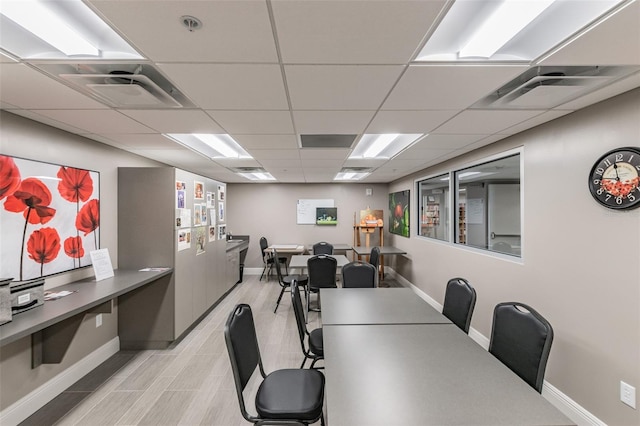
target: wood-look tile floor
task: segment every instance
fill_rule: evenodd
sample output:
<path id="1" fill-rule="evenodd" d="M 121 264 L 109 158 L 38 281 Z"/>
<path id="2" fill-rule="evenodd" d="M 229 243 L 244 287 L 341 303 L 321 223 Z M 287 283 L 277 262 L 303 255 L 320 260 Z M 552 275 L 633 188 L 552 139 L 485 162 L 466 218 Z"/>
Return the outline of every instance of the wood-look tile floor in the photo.
<path id="1" fill-rule="evenodd" d="M 244 282 L 238 285 L 183 339 L 167 350 L 120 351 L 24 421 L 22 426 L 121 425 L 181 425 L 242 426 L 250 424 L 241 416 L 223 333 L 225 321 L 236 303 L 248 303 L 252 308 L 262 357 L 267 372 L 282 368 L 299 368 L 303 358 L 289 292 L 284 295 L 277 312 L 273 312 L 280 288 L 275 280 L 259 281 L 259 276 L 245 275 Z M 320 313 L 310 312 L 308 329 L 321 327 Z M 251 403 L 258 382 L 256 378 L 245 393 L 245 401 Z M 399 286 L 393 280 L 387 280 L 381 286 Z"/>

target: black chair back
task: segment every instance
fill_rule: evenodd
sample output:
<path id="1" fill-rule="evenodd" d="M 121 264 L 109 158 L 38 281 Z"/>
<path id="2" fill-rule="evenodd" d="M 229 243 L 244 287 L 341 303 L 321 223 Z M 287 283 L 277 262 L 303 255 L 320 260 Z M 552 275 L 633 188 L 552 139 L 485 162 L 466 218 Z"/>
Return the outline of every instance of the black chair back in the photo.
<path id="1" fill-rule="evenodd" d="M 537 391 L 541 393 L 546 366 L 553 339 L 553 329 L 548 321 L 532 308 L 524 304 L 516 302 L 506 302 L 495 305 L 489 351 Z"/>
<path id="2" fill-rule="evenodd" d="M 442 313 L 461 329 L 466 333 L 468 333 L 472 316 L 476 301 L 476 292 L 474 288 L 470 286 L 468 282 L 462 278 L 454 278 L 448 281 L 446 289 Z"/>
<path id="3" fill-rule="evenodd" d="M 302 347 L 303 350 L 306 354 L 305 341 L 305 336 L 309 333 L 306 327 L 306 323 L 304 311 L 304 306 L 301 298 L 299 289 L 296 281 L 293 282 L 297 285 L 291 285 L 292 300 L 292 304 L 295 316 L 298 332 Z"/>
<path id="4" fill-rule="evenodd" d="M 307 264 L 308 269 L 309 285 L 310 289 L 329 288 L 333 288 L 337 287 L 336 283 L 337 263 L 335 258 L 325 255 L 317 255 L 308 259 Z"/>
<path id="5" fill-rule="evenodd" d="M 266 255 L 265 249 L 269 248 L 268 247 L 268 243 L 266 237 L 261 237 L 259 241 L 261 252 L 262 257 L 264 262 L 266 263 L 266 260 L 269 258 Z"/>
<path id="6" fill-rule="evenodd" d="M 379 247 L 372 247 L 369 259 L 369 263 L 373 265 L 376 269 L 376 272 L 379 268 L 380 256 L 380 251 Z"/>
<path id="7" fill-rule="evenodd" d="M 253 374 L 257 366 L 259 366 L 261 374 L 265 376 L 259 349 L 252 312 L 250 306 L 246 304 L 238 304 L 229 316 L 225 325 L 224 334 L 233 372 L 236 389 L 240 403 L 240 407 L 243 415 L 247 420 L 250 416 L 246 410 L 244 401 L 243 392 L 249 380 Z"/>
<path id="8" fill-rule="evenodd" d="M 345 288 L 374 288 L 376 285 L 377 273 L 376 269 L 372 264 L 359 261 L 355 261 L 349 263 L 342 267 L 342 286 Z"/>
<path id="9" fill-rule="evenodd" d="M 332 255 L 333 253 L 333 245 L 329 243 L 325 242 L 319 242 L 313 245 L 313 254 L 316 255 L 323 254 Z"/>

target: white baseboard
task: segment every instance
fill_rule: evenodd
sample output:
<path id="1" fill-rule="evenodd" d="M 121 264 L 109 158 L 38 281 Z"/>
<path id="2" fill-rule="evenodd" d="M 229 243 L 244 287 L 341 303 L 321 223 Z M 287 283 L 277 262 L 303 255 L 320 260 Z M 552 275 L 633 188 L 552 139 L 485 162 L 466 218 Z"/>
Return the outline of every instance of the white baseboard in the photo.
<path id="1" fill-rule="evenodd" d="M 596 417 L 565 394 L 548 382 L 544 380 L 542 396 L 579 426 L 608 426 Z M 414 289 L 415 293 L 436 309 L 441 312 L 443 306 L 420 289 L 400 275 L 395 273 L 392 268 L 385 266 L 385 274 L 388 274 L 403 286 Z M 488 350 L 490 340 L 474 328 L 470 328 L 469 335 L 473 340 L 486 350 Z"/>
<path id="2" fill-rule="evenodd" d="M 86 375 L 110 357 L 118 352 L 120 348 L 119 338 L 116 337 L 111 340 L 39 387 L 0 412 L 0 424 L 4 426 L 16 425 L 23 421 L 56 397 L 64 390 Z"/>

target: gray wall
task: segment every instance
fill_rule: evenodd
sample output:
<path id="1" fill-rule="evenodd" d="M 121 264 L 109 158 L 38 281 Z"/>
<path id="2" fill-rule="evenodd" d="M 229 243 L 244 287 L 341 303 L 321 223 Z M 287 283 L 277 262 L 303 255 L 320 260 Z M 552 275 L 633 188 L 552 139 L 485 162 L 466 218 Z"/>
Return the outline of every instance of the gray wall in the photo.
<path id="1" fill-rule="evenodd" d="M 452 245 L 413 236 L 409 239 L 392 236 L 388 242 L 411 253 L 395 268 L 407 279 L 442 304 L 446 281 L 453 276 L 466 277 L 477 290 L 478 299 L 471 326 L 486 336 L 490 336 L 493 307 L 499 302 L 514 300 L 530 304 L 553 324 L 555 335 L 546 375 L 549 382 L 601 420 L 610 425 L 640 425 L 640 413 L 619 401 L 619 384 L 622 380 L 640 389 L 640 209 L 626 212 L 616 212 L 602 207 L 593 200 L 587 187 L 588 175 L 596 159 L 615 147 L 640 146 L 640 90 L 633 91 L 546 124 L 391 184 L 390 191 L 412 187 L 416 178 L 433 175 L 512 148 L 523 147 L 524 177 L 521 188 L 524 194 L 523 262 L 508 260 Z"/>
<path id="2" fill-rule="evenodd" d="M 374 210 L 384 210 L 385 228 L 384 239 L 388 237 L 386 221 L 388 217 L 388 186 L 384 184 L 239 184 L 228 183 L 227 188 L 227 230 L 237 234 L 249 234 L 251 239 L 250 246 L 245 263 L 245 268 L 262 268 L 263 264 L 259 247 L 259 238 L 264 235 L 270 244 L 312 244 L 319 241 L 353 244 L 354 213 L 357 213 L 359 222 L 359 212 L 369 207 Z M 297 203 L 298 199 L 334 199 L 334 204 L 338 209 L 338 226 L 296 225 Z M 366 188 L 372 188 L 372 196 L 366 196 Z M 378 244 L 378 239 L 372 237 L 372 245 Z"/>
<path id="3" fill-rule="evenodd" d="M 110 257 L 115 269 L 117 266 L 117 166 L 134 166 L 143 167 L 160 165 L 159 163 L 62 131 L 20 117 L 0 110 L 0 153 L 37 160 L 90 169 L 100 172 L 101 200 L 101 247 L 109 249 Z M 35 369 L 31 369 L 31 338 L 25 338 L 0 348 L 0 409 L 4 409 L 60 373 L 117 336 L 117 309 L 111 314 L 103 314 L 103 326 L 95 329 L 95 315 L 90 314 L 86 316 L 61 364 L 51 365 L 43 365 Z M 57 275 L 46 279 L 46 287 L 49 288 L 94 275 L 92 268 L 85 268 L 76 272 Z"/>

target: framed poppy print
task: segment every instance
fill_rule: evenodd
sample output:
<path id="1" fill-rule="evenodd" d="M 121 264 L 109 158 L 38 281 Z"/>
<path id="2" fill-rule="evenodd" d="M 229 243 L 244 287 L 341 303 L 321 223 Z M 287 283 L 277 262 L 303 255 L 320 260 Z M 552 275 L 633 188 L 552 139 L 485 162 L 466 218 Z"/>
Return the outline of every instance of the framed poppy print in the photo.
<path id="1" fill-rule="evenodd" d="M 20 281 L 56 274 L 91 265 L 90 252 L 99 248 L 100 207 L 99 194 L 99 172 L 35 161 L 11 156 L 0 155 L 0 276 Z"/>

